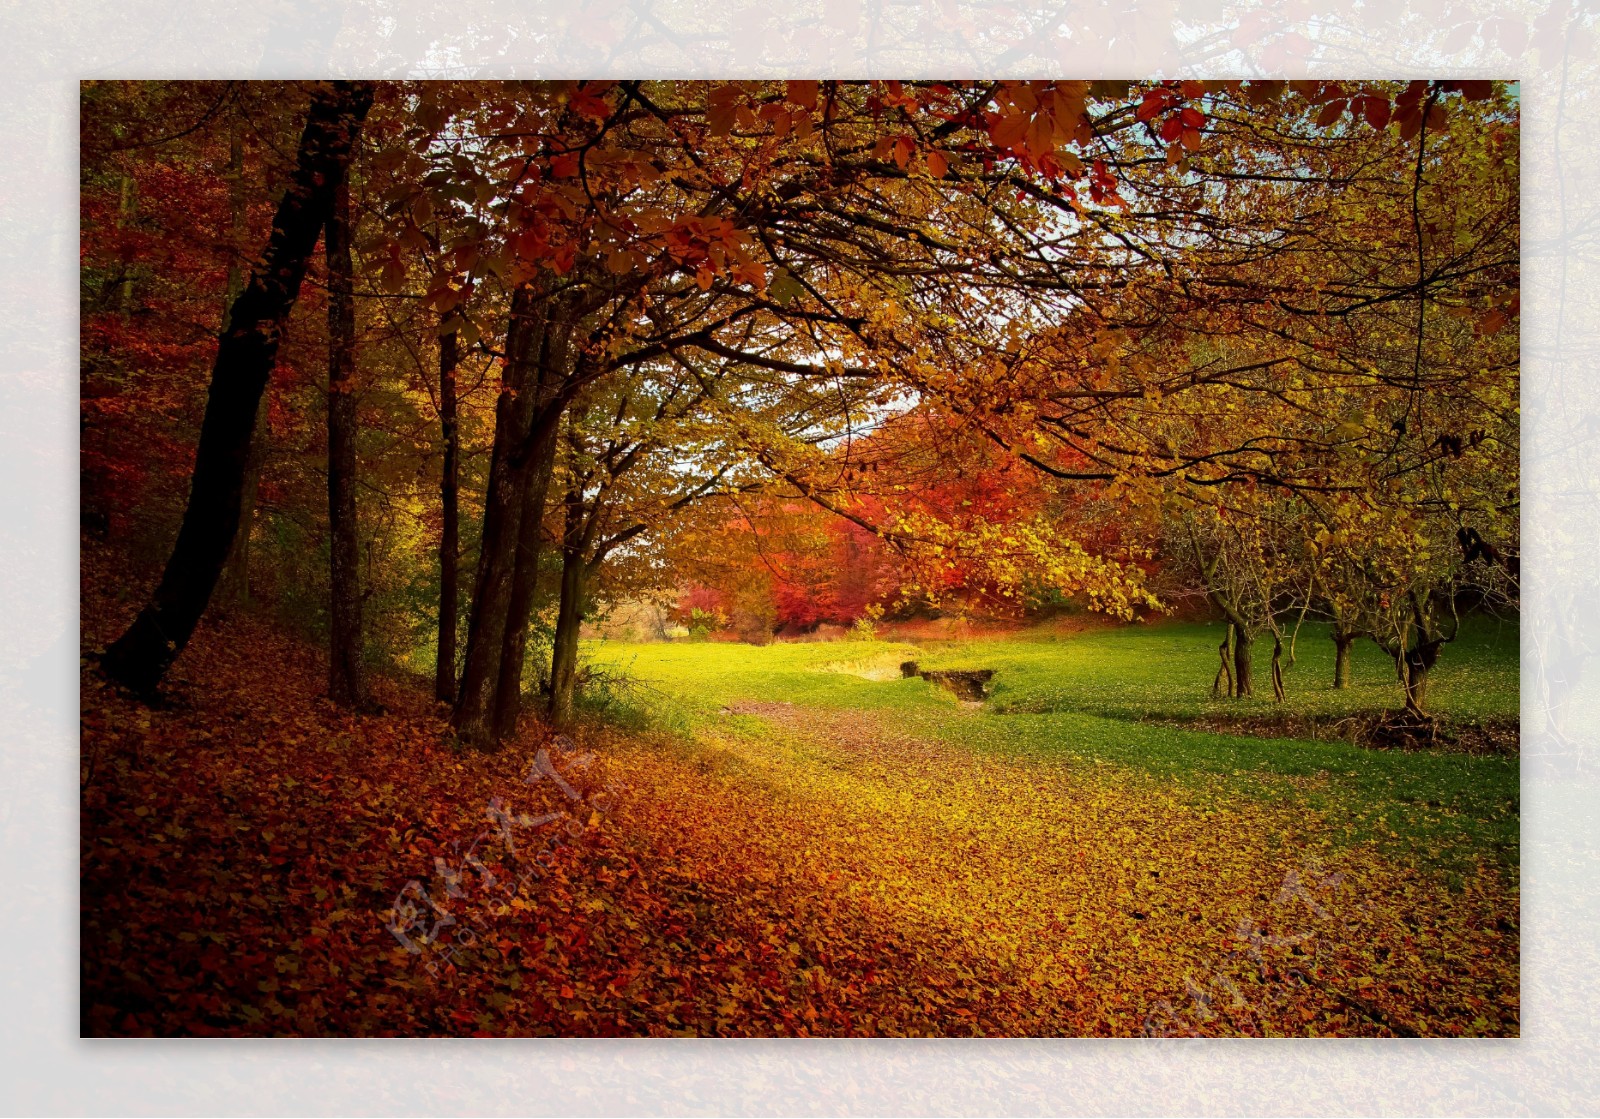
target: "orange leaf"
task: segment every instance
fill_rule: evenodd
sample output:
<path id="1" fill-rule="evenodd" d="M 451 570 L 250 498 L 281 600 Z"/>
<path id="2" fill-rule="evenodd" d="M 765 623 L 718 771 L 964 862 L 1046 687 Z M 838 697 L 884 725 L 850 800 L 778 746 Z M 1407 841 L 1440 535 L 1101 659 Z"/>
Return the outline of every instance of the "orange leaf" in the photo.
<path id="1" fill-rule="evenodd" d="M 716 136 L 725 136 L 731 131 L 736 117 L 740 93 L 737 87 L 732 85 L 723 85 L 712 90 L 708 99 L 707 122 L 712 134 Z"/>
<path id="2" fill-rule="evenodd" d="M 814 80 L 791 80 L 786 83 L 786 98 L 790 102 L 808 110 L 815 110 L 818 94 L 819 82 Z"/>

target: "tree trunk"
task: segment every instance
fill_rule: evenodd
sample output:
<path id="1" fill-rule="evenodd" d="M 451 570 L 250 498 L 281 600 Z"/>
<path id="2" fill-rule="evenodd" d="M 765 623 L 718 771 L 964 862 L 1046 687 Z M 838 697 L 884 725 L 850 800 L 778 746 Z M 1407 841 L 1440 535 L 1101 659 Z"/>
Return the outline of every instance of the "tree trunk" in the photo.
<path id="1" fill-rule="evenodd" d="M 1254 639 L 1243 626 L 1236 624 L 1233 627 L 1235 635 L 1234 647 L 1235 697 L 1249 696 L 1253 694 L 1251 675 L 1251 646 Z"/>
<path id="2" fill-rule="evenodd" d="M 275 362 L 283 327 L 296 301 L 309 258 L 331 211 L 336 186 L 343 181 L 355 139 L 373 98 L 372 82 L 334 82 L 315 96 L 299 144 L 296 168 L 276 214 L 262 263 L 231 310 L 229 328 L 218 345 L 186 510 L 174 548 L 155 592 L 132 625 L 107 651 L 101 664 L 108 677 L 142 693 L 153 691 L 189 640 L 212 595 L 239 526 L 245 468 L 260 399 Z"/>
<path id="3" fill-rule="evenodd" d="M 1336 631 L 1332 634 L 1336 649 L 1334 689 L 1346 689 L 1350 686 L 1351 664 L 1351 650 L 1356 639 L 1355 635 Z"/>
<path id="4" fill-rule="evenodd" d="M 239 526 L 219 583 L 217 605 L 222 608 L 243 604 L 249 601 L 249 565 L 254 516 L 268 438 L 267 417 L 269 394 L 264 388 L 257 410 L 242 487 Z M 243 288 L 243 271 L 240 261 L 243 251 L 246 201 L 244 187 L 242 134 L 236 112 L 231 123 L 229 168 L 229 260 L 226 291 L 223 306 L 223 334 L 229 330 L 233 305 Z"/>
<path id="5" fill-rule="evenodd" d="M 326 244 L 329 289 L 328 478 L 330 545 L 330 612 L 331 618 L 329 696 L 336 703 L 353 707 L 361 705 L 365 699 L 361 668 L 362 641 L 358 527 L 356 501 L 357 429 L 354 346 L 355 333 L 349 192 L 347 183 L 340 183 L 327 225 Z"/>
<path id="6" fill-rule="evenodd" d="M 507 615 L 496 695 L 493 729 L 496 738 L 505 739 L 514 735 L 521 710 L 521 684 L 530 622 L 537 590 L 539 562 L 542 550 L 542 532 L 548 493 L 558 440 L 559 416 L 550 408 L 551 415 L 541 417 L 534 435 L 532 456 L 524 472 L 524 492 L 511 594 Z"/>
<path id="7" fill-rule="evenodd" d="M 133 266 L 131 262 L 125 262 L 121 280 L 117 287 L 117 305 L 119 314 L 125 325 L 131 314 L 134 293 Z M 122 175 L 120 185 L 117 227 L 121 229 L 125 228 L 131 219 L 133 211 L 133 199 L 134 181 L 129 175 Z"/>
<path id="8" fill-rule="evenodd" d="M 250 553 L 254 516 L 258 499 L 260 475 L 265 463 L 268 434 L 267 422 L 268 394 L 264 390 L 258 407 L 246 462 L 241 491 L 239 526 L 219 581 L 217 596 L 217 607 L 224 609 L 248 603 L 250 594 L 249 581 Z"/>
<path id="9" fill-rule="evenodd" d="M 549 709 L 551 724 L 559 728 L 570 725 L 573 713 L 578 644 L 587 571 L 581 551 L 568 545 L 563 550 L 563 560 L 560 603 L 552 656 L 551 694 Z M 569 536 L 576 535 L 580 526 L 574 523 L 569 505 Z"/>
<path id="10" fill-rule="evenodd" d="M 227 331 L 230 325 L 229 317 L 233 303 L 243 289 L 243 270 L 240 262 L 244 249 L 245 217 L 246 199 L 244 185 L 243 142 L 237 112 L 231 116 L 229 167 L 229 259 L 223 329 Z"/>
<path id="11" fill-rule="evenodd" d="M 557 402 L 557 389 L 571 375 L 571 341 L 580 310 L 568 296 L 553 302 L 547 315 L 539 352 L 535 418 L 530 429 L 523 481 L 523 495 L 511 595 L 503 641 L 495 703 L 494 732 L 499 740 L 513 736 L 521 709 L 521 687 L 528 633 L 537 587 L 544 518 L 564 407 Z"/>
<path id="12" fill-rule="evenodd" d="M 444 447 L 441 484 L 442 532 L 440 543 L 440 591 L 435 685 L 437 699 L 452 703 L 456 697 L 456 638 L 458 607 L 459 515 L 458 501 L 459 445 L 456 374 L 458 361 L 457 335 L 453 332 L 440 338 L 440 417 Z"/>
<path id="13" fill-rule="evenodd" d="M 1425 714 L 1430 669 L 1414 663 L 1409 666 L 1408 680 L 1406 684 L 1406 707 L 1418 715 Z"/>
<path id="14" fill-rule="evenodd" d="M 1404 692 L 1406 709 L 1416 715 L 1423 716 L 1426 712 L 1426 699 L 1431 670 L 1436 663 L 1444 642 L 1439 639 L 1419 640 L 1416 645 L 1406 651 L 1400 665 L 1400 677 Z"/>
<path id="15" fill-rule="evenodd" d="M 481 540 L 477 582 L 470 611 L 465 661 L 453 724 L 462 740 L 480 749 L 493 749 L 492 717 L 514 575 L 523 491 L 521 481 L 535 394 L 528 390 L 542 332 L 533 291 L 523 286 L 513 294 L 504 378 L 496 409 L 496 425 Z"/>
<path id="16" fill-rule="evenodd" d="M 1231 697 L 1233 693 L 1233 674 L 1229 663 L 1230 641 L 1232 630 L 1231 625 L 1225 625 L 1222 638 L 1218 647 L 1220 666 L 1212 686 L 1212 694 L 1214 698 L 1218 696 Z"/>

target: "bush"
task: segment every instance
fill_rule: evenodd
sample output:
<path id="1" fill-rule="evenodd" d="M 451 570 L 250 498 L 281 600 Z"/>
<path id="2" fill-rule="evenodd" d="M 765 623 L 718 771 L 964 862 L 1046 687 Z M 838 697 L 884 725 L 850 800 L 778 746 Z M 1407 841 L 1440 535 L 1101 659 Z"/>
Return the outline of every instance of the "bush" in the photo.
<path id="1" fill-rule="evenodd" d="M 723 619 L 717 614 L 699 607 L 691 607 L 686 622 L 688 629 L 688 639 L 692 641 L 706 641 L 712 632 L 723 625 Z"/>
<path id="2" fill-rule="evenodd" d="M 857 640 L 876 640 L 878 636 L 878 624 L 884 613 L 882 606 L 875 604 L 869 604 L 865 609 L 862 616 L 856 619 L 851 628 L 851 637 Z"/>
<path id="3" fill-rule="evenodd" d="M 640 681 L 614 665 L 597 665 L 588 661 L 579 670 L 575 706 L 586 718 L 625 730 L 642 731 L 662 729 L 688 734 L 689 722 L 675 702 L 663 692 Z"/>

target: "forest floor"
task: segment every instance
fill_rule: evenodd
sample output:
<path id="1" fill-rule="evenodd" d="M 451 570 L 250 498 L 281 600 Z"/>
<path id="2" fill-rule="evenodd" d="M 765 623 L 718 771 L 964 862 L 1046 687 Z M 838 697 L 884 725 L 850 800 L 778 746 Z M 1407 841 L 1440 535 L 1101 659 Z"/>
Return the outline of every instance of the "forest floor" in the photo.
<path id="1" fill-rule="evenodd" d="M 613 685 L 611 722 L 590 721 L 564 741 L 535 728 L 497 754 L 457 753 L 423 679 L 375 677 L 382 715 L 352 715 L 326 702 L 322 654 L 260 619 L 244 614 L 202 626 L 154 708 L 117 693 L 85 661 L 82 702 L 82 1028 L 85 1035 L 688 1034 L 748 1035 L 975 1034 L 1516 1034 L 1519 1030 L 1515 759 L 1380 753 L 1333 743 L 1299 743 L 1312 758 L 1276 768 L 1240 762 L 1240 751 L 1274 752 L 1270 742 L 1119 722 L 1168 745 L 1161 764 L 1129 764 L 1087 732 L 1076 751 L 1023 748 L 991 731 L 997 703 L 964 706 L 922 681 L 881 679 L 887 646 L 643 646 L 599 651 L 648 685 Z M 85 586 L 84 648 L 100 647 L 130 612 Z M 655 722 L 629 728 L 623 693 L 650 700 Z M 1396 804 L 1423 822 L 1391 828 Z M 1099 716 L 1018 714 L 1018 722 Z"/>

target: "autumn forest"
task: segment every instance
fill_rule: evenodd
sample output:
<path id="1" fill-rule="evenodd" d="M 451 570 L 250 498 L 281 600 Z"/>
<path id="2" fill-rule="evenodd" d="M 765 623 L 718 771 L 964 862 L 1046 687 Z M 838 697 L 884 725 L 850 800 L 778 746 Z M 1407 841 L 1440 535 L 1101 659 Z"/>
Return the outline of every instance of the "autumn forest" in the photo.
<path id="1" fill-rule="evenodd" d="M 1519 88 L 1492 81 L 88 81 L 81 85 L 81 1028 L 84 1036 L 1517 1036 L 1519 1032 Z"/>

